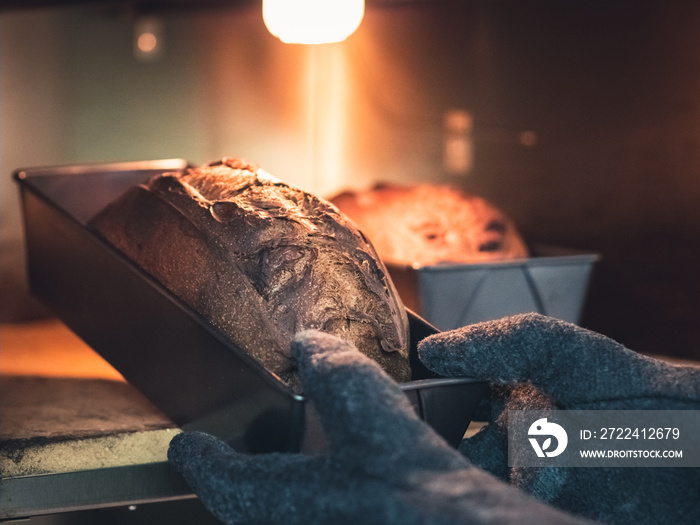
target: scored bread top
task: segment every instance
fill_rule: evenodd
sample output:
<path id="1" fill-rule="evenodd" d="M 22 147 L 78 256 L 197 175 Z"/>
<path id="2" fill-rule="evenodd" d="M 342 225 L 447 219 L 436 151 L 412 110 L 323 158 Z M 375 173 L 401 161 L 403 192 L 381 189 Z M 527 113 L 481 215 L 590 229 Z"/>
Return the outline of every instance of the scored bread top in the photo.
<path id="1" fill-rule="evenodd" d="M 502 212 L 484 199 L 453 187 L 427 184 L 404 185 L 394 184 L 380 184 L 368 190 L 343 192 L 329 199 L 345 214 L 371 239 L 380 257 L 386 262 L 413 265 L 429 265 L 448 262 L 457 263 L 488 262 L 497 260 L 528 257 L 528 248 L 510 219 Z"/>

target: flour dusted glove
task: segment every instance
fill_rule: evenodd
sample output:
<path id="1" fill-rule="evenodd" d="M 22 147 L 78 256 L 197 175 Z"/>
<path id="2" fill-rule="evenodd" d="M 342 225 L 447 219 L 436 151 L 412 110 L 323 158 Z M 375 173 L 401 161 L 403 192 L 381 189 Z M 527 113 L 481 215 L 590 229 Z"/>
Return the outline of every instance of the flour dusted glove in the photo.
<path id="1" fill-rule="evenodd" d="M 329 454 L 309 456 L 289 453 L 247 455 L 238 453 L 217 439 L 206 434 L 189 432 L 178 435 L 171 442 L 168 458 L 209 510 L 225 523 L 310 525 L 319 524 L 371 524 L 382 525 L 445 524 L 572 524 L 581 522 L 542 503 L 473 466 L 416 416 L 405 395 L 377 364 L 358 352 L 355 347 L 330 335 L 307 330 L 294 339 L 292 352 L 297 361 L 304 390 L 316 407 L 329 444 Z"/>
<path id="2" fill-rule="evenodd" d="M 467 376 L 489 381 L 492 387 L 489 423 L 481 432 L 461 443 L 460 450 L 474 463 L 551 504 L 572 513 L 609 523 L 700 523 L 700 468 L 540 468 L 514 469 L 507 466 L 507 433 L 505 413 L 509 410 L 550 409 L 609 410 L 669 410 L 700 409 L 700 368 L 671 365 L 636 353 L 604 336 L 569 323 L 537 314 L 524 314 L 467 326 L 463 328 L 430 336 L 419 344 L 419 358 L 431 370 L 443 376 Z"/>

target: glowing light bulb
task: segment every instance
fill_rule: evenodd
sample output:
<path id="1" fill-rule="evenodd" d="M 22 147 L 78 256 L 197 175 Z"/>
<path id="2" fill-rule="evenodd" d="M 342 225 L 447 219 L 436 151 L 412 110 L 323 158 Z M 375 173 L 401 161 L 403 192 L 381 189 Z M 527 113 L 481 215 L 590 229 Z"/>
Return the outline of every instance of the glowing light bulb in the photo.
<path id="1" fill-rule="evenodd" d="M 134 32 L 133 49 L 134 55 L 138 60 L 146 62 L 158 60 L 164 55 L 164 36 L 165 28 L 162 19 L 150 17 L 136 19 L 134 26 Z"/>
<path id="2" fill-rule="evenodd" d="M 147 32 L 140 34 L 137 38 L 137 42 L 136 44 L 140 52 L 145 53 L 150 53 L 154 51 L 158 44 L 157 37 L 153 33 Z"/>
<path id="3" fill-rule="evenodd" d="M 344 40 L 357 29 L 364 15 L 364 0 L 263 0 L 263 19 L 269 31 L 285 43 L 310 44 L 320 44 L 338 42 Z"/>

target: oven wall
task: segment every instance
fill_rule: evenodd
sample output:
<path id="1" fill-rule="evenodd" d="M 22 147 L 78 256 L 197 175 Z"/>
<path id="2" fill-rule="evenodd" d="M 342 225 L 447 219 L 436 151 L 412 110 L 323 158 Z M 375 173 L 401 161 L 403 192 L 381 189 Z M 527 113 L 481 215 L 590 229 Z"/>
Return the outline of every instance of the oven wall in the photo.
<path id="1" fill-rule="evenodd" d="M 0 168 L 2 172 L 2 287 L 22 282 L 19 213 L 10 171 L 26 165 L 180 157 L 199 163 L 225 155 L 244 155 L 284 179 L 326 196 L 343 187 L 362 187 L 379 180 L 448 182 L 482 194 L 511 215 L 527 239 L 600 252 L 582 325 L 604 333 L 639 351 L 700 358 L 700 275 L 700 113 L 700 4 L 679 0 L 593 0 L 575 3 L 558 0 L 445 1 L 370 4 L 360 30 L 342 45 L 319 48 L 283 45 L 265 31 L 257 5 L 222 10 L 164 12 L 166 52 L 158 62 L 139 62 L 132 54 L 133 19 L 113 8 L 83 7 L 3 13 L 0 17 Z M 443 169 L 444 114 L 453 108 L 467 111 L 473 119 L 472 168 L 456 176 Z M 0 312 L 6 318 L 20 318 L 17 301 L 0 300 Z M 12 297 L 23 293 L 16 285 Z"/>

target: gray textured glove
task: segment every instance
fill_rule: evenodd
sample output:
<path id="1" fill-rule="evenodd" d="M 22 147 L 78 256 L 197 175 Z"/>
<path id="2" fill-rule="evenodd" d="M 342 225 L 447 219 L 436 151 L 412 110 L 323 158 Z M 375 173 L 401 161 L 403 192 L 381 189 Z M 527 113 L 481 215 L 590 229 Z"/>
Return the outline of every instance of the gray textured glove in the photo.
<path id="1" fill-rule="evenodd" d="M 581 521 L 544 504 L 473 466 L 458 452 L 450 447 L 428 426 L 418 418 L 401 389 L 376 364 L 358 352 L 352 345 L 325 334 L 310 331 L 297 335 L 291 350 L 298 364 L 305 392 L 315 405 L 329 444 L 328 454 L 308 456 L 300 454 L 280 453 L 250 456 L 238 453 L 216 438 L 201 433 L 189 432 L 176 436 L 170 445 L 169 460 L 211 512 L 229 524 L 380 524 L 384 525 L 441 524 L 575 524 Z"/>
<path id="2" fill-rule="evenodd" d="M 619 524 L 700 523 L 700 468 L 544 468 L 510 469 L 507 464 L 507 433 L 505 412 L 512 409 L 661 410 L 700 409 L 700 368 L 671 365 L 636 353 L 610 339 L 572 324 L 537 314 L 525 314 L 468 326 L 428 337 L 419 344 L 419 357 L 426 367 L 443 376 L 467 376 L 489 381 L 492 385 L 489 424 L 478 434 L 462 442 L 460 449 L 473 463 L 551 504 L 572 513 L 605 522 Z"/>

